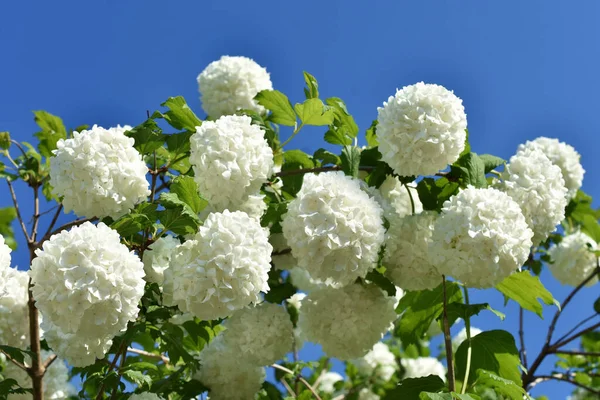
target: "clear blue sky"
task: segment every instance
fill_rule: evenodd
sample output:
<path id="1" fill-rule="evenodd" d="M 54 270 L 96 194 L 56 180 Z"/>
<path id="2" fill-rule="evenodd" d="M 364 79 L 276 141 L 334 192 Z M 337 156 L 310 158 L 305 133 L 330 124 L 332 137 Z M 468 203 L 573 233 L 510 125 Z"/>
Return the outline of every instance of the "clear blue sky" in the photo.
<path id="1" fill-rule="evenodd" d="M 473 151 L 511 157 L 518 144 L 541 135 L 559 138 L 577 147 L 587 172 L 583 189 L 595 197 L 599 195 L 600 158 L 596 157 L 600 122 L 597 117 L 600 104 L 599 3 L 595 1 L 484 1 L 478 0 L 368 1 L 169 1 L 67 1 L 5 1 L 0 12 L 0 130 L 9 130 L 18 140 L 31 140 L 36 128 L 30 111 L 42 109 L 61 116 L 69 127 L 94 123 L 107 127 L 119 124 L 138 124 L 168 96 L 183 95 L 194 110 L 201 115 L 195 76 L 210 62 L 224 55 L 243 55 L 253 58 L 269 70 L 275 87 L 297 102 L 302 99 L 303 69 L 318 77 L 322 95 L 342 97 L 364 132 L 376 115 L 376 108 L 399 88 L 421 80 L 446 86 L 463 99 L 467 113 Z M 591 302 L 598 293 L 598 286 L 587 290 L 563 318 L 558 334 L 591 312 Z M 530 359 L 541 346 L 550 314 L 548 309 L 544 322 L 534 315 L 527 314 L 527 343 Z M 312 151 L 323 144 L 321 132 L 312 131 L 293 140 L 292 146 Z M 572 388 L 544 382 L 534 394 L 548 394 L 551 399 L 563 399 Z M 516 333 L 517 308 L 509 305 L 502 328 Z M 568 291 L 545 273 L 542 279 L 561 301 Z M 496 319 L 482 314 L 473 325 L 486 329 L 498 326 Z M 13 257 L 21 267 L 27 264 L 26 252 L 19 252 Z M 0 206 L 9 206 L 7 190 L 1 189 Z M 474 294 L 472 301 L 488 300 L 489 292 Z M 501 297 L 494 295 L 493 299 L 502 310 Z"/>

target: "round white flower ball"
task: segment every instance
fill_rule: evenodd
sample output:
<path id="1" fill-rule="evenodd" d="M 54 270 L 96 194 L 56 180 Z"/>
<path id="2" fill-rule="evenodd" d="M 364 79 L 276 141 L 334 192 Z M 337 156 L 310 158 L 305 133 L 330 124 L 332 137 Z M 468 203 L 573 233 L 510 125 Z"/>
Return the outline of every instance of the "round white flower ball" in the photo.
<path id="1" fill-rule="evenodd" d="M 29 278 L 26 272 L 7 267 L 0 267 L 0 344 L 21 348 L 25 348 L 28 344 L 29 334 L 28 295 L 28 284 Z"/>
<path id="2" fill-rule="evenodd" d="M 365 377 L 372 377 L 381 382 L 387 382 L 398 368 L 394 354 L 389 349 L 387 345 L 381 342 L 377 342 L 373 347 L 366 355 L 361 358 L 351 361 L 356 366 L 359 373 L 360 374 Z"/>
<path id="3" fill-rule="evenodd" d="M 63 198 L 62 203 L 66 212 L 72 211 L 77 215 L 83 217 L 102 217 L 109 216 L 115 219 L 130 211 L 136 204 L 146 199 L 150 194 L 149 185 L 146 176 L 148 169 L 142 157 L 134 147 L 134 139 L 128 137 L 123 133 L 131 127 L 120 127 L 107 129 L 94 125 L 91 129 L 73 133 L 73 138 L 59 140 L 54 155 L 50 160 L 50 183 L 53 189 L 53 194 Z"/>
<path id="4" fill-rule="evenodd" d="M 143 261 L 146 281 L 157 283 L 162 286 L 164 279 L 164 271 L 167 269 L 175 251 L 176 247 L 180 245 L 180 241 L 172 236 L 168 235 L 158 239 L 145 250 L 143 254 Z"/>
<path id="5" fill-rule="evenodd" d="M 323 173 L 317 175 L 310 173 L 305 175 L 302 187 L 294 200 L 289 203 L 287 212 L 283 217 L 282 226 L 283 232 L 300 267 L 306 269 L 312 278 L 329 283 L 350 284 L 360 277 L 364 277 L 377 263 L 380 249 L 384 239 L 384 232 L 381 207 L 366 193 L 362 191 L 358 182 L 338 171 Z"/>
<path id="6" fill-rule="evenodd" d="M 560 243 L 551 247 L 548 252 L 552 262 L 547 265 L 551 272 L 556 279 L 563 284 L 573 286 L 577 286 L 593 273 L 597 265 L 597 257 L 594 253 L 598 248 L 597 243 L 583 232 L 577 231 L 563 237 Z M 591 286 L 598 282 L 597 276 L 588 282 L 587 286 Z"/>
<path id="7" fill-rule="evenodd" d="M 395 298 L 387 296 L 375 285 L 352 284 L 339 289 L 330 288 L 317 290 L 309 294 L 302 302 L 302 311 L 299 316 L 298 325 L 304 334 L 307 340 L 321 344 L 325 353 L 330 356 L 343 360 L 350 360 L 364 356 L 385 334 L 396 317 L 394 308 Z"/>
<path id="8" fill-rule="evenodd" d="M 463 327 L 462 330 L 457 333 L 452 339 L 452 348 L 454 352 L 456 352 L 458 348 L 467 338 L 467 334 L 466 327 Z M 469 331 L 470 331 L 471 338 L 483 332 L 481 331 L 483 330 L 471 326 Z"/>
<path id="9" fill-rule="evenodd" d="M 406 290 L 429 290 L 438 286 L 442 281 L 441 275 L 429 257 L 429 248 L 433 234 L 434 224 L 438 214 L 431 211 L 425 211 L 420 214 L 406 216 L 402 218 L 395 217 L 390 220 L 390 225 L 386 234 L 385 251 L 383 262 L 386 267 L 386 275 L 398 286 Z"/>
<path id="10" fill-rule="evenodd" d="M 494 286 L 522 266 L 527 259 L 532 245 L 531 240 L 533 233 L 527 224 L 518 204 L 505 193 L 493 188 L 480 188 L 468 187 L 445 202 L 440 215 L 436 220 L 429 249 L 432 262 L 441 273 L 459 280 L 469 287 L 486 288 Z"/>
<path id="11" fill-rule="evenodd" d="M 249 364 L 267 366 L 281 359 L 289 352 L 293 350 L 294 328 L 289 315 L 285 308 L 279 305 L 263 302 L 255 307 L 242 309 L 237 311 L 225 321 L 223 325 L 226 329 L 223 333 L 223 343 L 227 347 L 235 350 L 239 357 L 245 359 Z"/>
<path id="12" fill-rule="evenodd" d="M 446 381 L 446 370 L 443 364 L 439 362 L 436 358 L 430 357 L 420 357 L 415 359 L 407 358 L 401 359 L 401 363 L 405 370 L 403 378 L 414 378 L 425 377 L 431 375 L 437 375 L 444 381 Z"/>
<path id="13" fill-rule="evenodd" d="M 240 109 L 246 109 L 262 113 L 266 110 L 253 99 L 260 91 L 273 89 L 268 71 L 250 58 L 238 56 L 222 56 L 220 60 L 210 63 L 200 74 L 197 79 L 201 96 L 202 107 L 207 115 L 215 119 L 223 115 L 233 114 Z"/>
<path id="14" fill-rule="evenodd" d="M 11 250 L 9 246 L 5 244 L 4 236 L 0 235 L 0 271 L 2 270 L 10 267 L 11 259 Z"/>
<path id="15" fill-rule="evenodd" d="M 511 158 L 503 174 L 503 182 L 498 186 L 519 204 L 527 222 L 534 233 L 532 240 L 534 247 L 547 239 L 548 235 L 555 230 L 556 225 L 564 219 L 564 214 L 567 203 L 567 192 L 560 168 L 553 164 L 539 149 L 524 149 Z"/>
<path id="16" fill-rule="evenodd" d="M 86 337 L 81 335 L 70 333 L 64 333 L 60 328 L 44 319 L 42 326 L 44 330 L 44 338 L 47 342 L 50 348 L 59 356 L 68 362 L 68 364 L 74 367 L 84 367 L 93 364 L 98 359 L 103 359 L 110 348 L 112 344 L 112 336 L 108 336 Z"/>
<path id="17" fill-rule="evenodd" d="M 561 170 L 565 185 L 568 190 L 567 196 L 569 199 L 574 197 L 582 184 L 585 171 L 580 162 L 580 154 L 571 146 L 556 139 L 544 137 L 540 137 L 532 141 L 528 141 L 524 144 L 520 145 L 518 149 L 520 151 L 533 148 L 541 150 L 550 160 L 554 164 L 558 166 Z"/>
<path id="18" fill-rule="evenodd" d="M 209 345 L 204 347 L 200 354 L 200 359 L 201 367 L 194 377 L 210 389 L 210 400 L 245 400 L 254 398 L 255 393 L 259 391 L 266 377 L 265 368 L 249 364 L 239 358 L 237 351 L 224 345 L 222 336 L 217 336 Z"/>
<path id="19" fill-rule="evenodd" d="M 313 279 L 306 269 L 296 266 L 289 270 L 290 279 L 292 283 L 297 289 L 307 293 L 311 292 L 318 289 L 329 288 L 339 288 L 343 286 L 336 282 L 332 282 L 331 280 L 325 281 Z"/>
<path id="20" fill-rule="evenodd" d="M 334 386 L 336 383 L 345 379 L 338 373 L 330 371 L 327 371 L 320 376 L 319 380 L 318 391 L 325 393 L 332 394 L 336 391 Z"/>
<path id="21" fill-rule="evenodd" d="M 382 159 L 399 175 L 404 176 L 433 175 L 456 161 L 465 146 L 467 119 L 461 99 L 442 86 L 420 82 L 397 91 L 383 106 L 378 108 L 378 116 L 377 135 Z"/>
<path id="22" fill-rule="evenodd" d="M 358 396 L 358 400 L 380 400 L 380 396 L 379 396 L 374 393 L 368 388 L 363 388 L 359 391 Z"/>
<path id="23" fill-rule="evenodd" d="M 192 240 L 187 241 L 178 247 L 169 267 L 164 274 L 165 279 L 163 288 L 164 298 L 169 304 L 177 305 L 182 312 L 190 312 L 195 316 L 203 320 L 212 320 L 229 316 L 236 310 L 260 301 L 260 291 L 266 292 L 270 289 L 267 283 L 272 249 L 268 241 L 268 230 L 260 226 L 259 221 L 240 211 L 230 212 L 226 210 L 222 213 L 211 213 Z"/>
<path id="24" fill-rule="evenodd" d="M 231 211 L 240 210 L 249 211 L 254 210 L 261 214 L 264 210 L 264 202 L 258 194 L 262 185 L 268 180 L 273 164 L 273 153 L 264 136 L 264 132 L 258 125 L 253 125 L 250 116 L 224 116 L 215 121 L 205 121 L 190 138 L 191 147 L 190 162 L 193 167 L 200 194 L 206 198 L 215 211 L 223 211 L 227 208 Z"/>
<path id="25" fill-rule="evenodd" d="M 42 325 L 47 324 L 55 325 L 65 335 L 71 334 L 84 338 L 97 339 L 112 338 L 121 331 L 125 330 L 129 321 L 134 321 L 138 313 L 138 303 L 144 293 L 143 264 L 137 256 L 121 243 L 118 233 L 103 223 L 97 225 L 87 222 L 79 226 L 55 235 L 43 244 L 43 249 L 36 250 L 36 257 L 29 272 L 33 285 L 33 293 L 38 309 L 45 315 Z"/>
<path id="26" fill-rule="evenodd" d="M 382 207 L 384 211 L 384 215 L 388 220 L 395 216 L 402 217 L 413 214 L 413 204 L 414 206 L 414 214 L 420 214 L 423 210 L 423 206 L 418 195 L 416 188 L 411 184 L 407 186 L 402 184 L 397 177 L 390 175 L 389 174 L 379 188 L 379 190 L 384 200 Z"/>
<path id="27" fill-rule="evenodd" d="M 163 400 L 163 398 L 154 393 L 146 392 L 142 392 L 144 393 L 134 394 L 129 397 L 129 400 Z"/>

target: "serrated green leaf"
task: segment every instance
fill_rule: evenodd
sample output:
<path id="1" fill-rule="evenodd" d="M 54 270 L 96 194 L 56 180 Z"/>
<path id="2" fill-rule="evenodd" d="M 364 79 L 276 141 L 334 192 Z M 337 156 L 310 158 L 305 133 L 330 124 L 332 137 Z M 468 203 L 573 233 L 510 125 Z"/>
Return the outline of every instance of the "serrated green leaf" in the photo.
<path id="1" fill-rule="evenodd" d="M 0 345 L 0 350 L 9 355 L 13 359 L 18 362 L 22 364 L 27 364 L 31 362 L 29 358 L 26 362 L 25 356 L 34 357 L 35 355 L 34 353 L 28 350 L 23 350 L 15 347 L 4 345 Z"/>
<path id="2" fill-rule="evenodd" d="M 344 173 L 349 176 L 356 178 L 358 177 L 359 168 L 361 156 L 361 153 L 359 148 L 355 146 L 346 146 L 342 149 L 341 158 L 341 166 Z"/>
<path id="3" fill-rule="evenodd" d="M 319 97 L 318 84 L 318 83 L 315 77 L 308 73 L 309 72 L 304 71 L 303 73 L 305 82 L 306 82 L 307 88 L 304 88 L 304 92 L 307 99 L 317 98 Z"/>
<path id="4" fill-rule="evenodd" d="M 177 194 L 178 198 L 189 206 L 194 213 L 199 213 L 208 205 L 208 201 L 200 196 L 198 190 L 198 186 L 192 177 L 182 175 L 175 178 L 170 185 L 170 192 Z"/>
<path id="5" fill-rule="evenodd" d="M 476 371 L 478 385 L 486 387 L 493 388 L 495 392 L 506 396 L 511 399 L 530 399 L 526 392 L 522 387 L 518 385 L 512 380 L 503 378 L 487 370 L 480 369 Z"/>
<path id="6" fill-rule="evenodd" d="M 371 125 L 366 131 L 366 137 L 367 145 L 370 147 L 378 146 L 379 143 L 377 139 L 376 133 L 376 129 L 378 122 L 377 120 L 374 120 Z"/>
<path id="7" fill-rule="evenodd" d="M 499 157 L 488 154 L 483 154 L 478 157 L 483 161 L 484 165 L 484 169 L 485 173 L 489 173 L 491 171 L 495 168 L 505 163 L 507 161 Z"/>
<path id="8" fill-rule="evenodd" d="M 158 216 L 157 211 L 157 205 L 150 203 L 140 203 L 128 214 L 124 215 L 112 223 L 110 227 L 118 232 L 123 237 L 129 237 L 150 227 L 155 223 Z"/>
<path id="9" fill-rule="evenodd" d="M 396 286 L 386 277 L 380 272 L 376 269 L 369 271 L 365 277 L 365 279 L 372 282 L 386 292 L 388 296 L 396 296 Z"/>
<path id="10" fill-rule="evenodd" d="M 172 154 L 173 159 L 177 157 L 190 151 L 190 138 L 193 133 L 186 131 L 187 132 L 175 133 L 177 134 L 166 135 L 166 142 L 168 151 Z"/>
<path id="11" fill-rule="evenodd" d="M 340 131 L 332 129 L 330 129 L 325 133 L 324 138 L 324 140 L 328 143 L 336 145 L 351 145 L 352 143 L 352 139 L 351 139 L 346 136 Z"/>
<path id="12" fill-rule="evenodd" d="M 202 122 L 189 107 L 182 96 L 168 98 L 161 106 L 166 107 L 170 110 L 162 114 L 160 111 L 155 111 L 150 118 L 163 118 L 173 127 L 177 129 L 184 129 L 188 131 L 195 132 L 197 126 L 201 126 Z"/>
<path id="13" fill-rule="evenodd" d="M 542 312 L 543 308 L 538 299 L 542 300 L 545 304 L 550 305 L 554 304 L 560 308 L 560 304 L 544 286 L 539 279 L 539 277 L 532 276 L 529 271 L 523 271 L 513 274 L 504 279 L 500 284 L 496 285 L 496 289 L 509 298 L 514 300 L 525 309 L 532 311 L 542 317 Z"/>
<path id="14" fill-rule="evenodd" d="M 294 108 L 303 125 L 323 126 L 332 124 L 334 119 L 334 112 L 332 108 L 325 106 L 321 100 L 312 98 L 307 100 L 302 103 L 297 103 Z"/>
<path id="15" fill-rule="evenodd" d="M 290 150 L 283 153 L 283 159 L 282 172 L 306 169 L 311 169 L 315 167 L 315 163 L 309 155 L 299 150 Z M 295 195 L 300 190 L 303 180 L 304 174 L 295 174 L 297 175 L 282 176 L 283 186 L 283 190 L 291 195 Z"/>
<path id="16" fill-rule="evenodd" d="M 296 126 L 296 115 L 292 106 L 287 96 L 278 90 L 264 90 L 255 95 L 255 100 L 261 105 L 270 111 L 271 111 L 269 118 L 274 123 L 287 126 Z"/>
<path id="17" fill-rule="evenodd" d="M 159 203 L 166 209 L 158 212 L 158 218 L 166 231 L 171 231 L 178 235 L 196 234 L 201 223 L 197 215 L 188 204 L 179 199 L 178 194 L 170 192 L 172 193 L 161 193 L 159 197 Z"/>
<path id="18" fill-rule="evenodd" d="M 125 132 L 125 135 L 134 139 L 135 140 L 134 147 L 143 155 L 149 154 L 163 146 L 166 137 L 153 119 L 149 119 L 130 130 Z"/>
<path id="19" fill-rule="evenodd" d="M 440 211 L 445 201 L 458 192 L 459 186 L 457 182 L 450 182 L 447 178 L 443 177 L 438 179 L 428 178 L 422 179 L 417 185 L 417 191 L 421 202 L 425 210 L 431 210 Z"/>
<path id="20" fill-rule="evenodd" d="M 3 131 L 4 132 L 0 132 L 0 149 L 5 150 L 6 150 L 10 147 L 11 143 L 11 140 L 9 132 Z"/>
<path id="21" fill-rule="evenodd" d="M 335 97 L 326 98 L 326 104 L 331 107 L 334 113 L 334 117 L 333 128 L 339 133 L 351 139 L 355 138 L 358 135 L 359 129 L 352 116 L 348 111 L 346 105 L 342 99 Z"/>
<path id="22" fill-rule="evenodd" d="M 17 244 L 14 238 L 14 232 L 12 228 L 12 223 L 17 216 L 15 207 L 6 207 L 4 208 L 0 208 L 0 233 L 4 238 L 5 242 L 13 251 L 17 249 Z"/>
<path id="23" fill-rule="evenodd" d="M 475 153 L 467 153 L 459 158 L 451 167 L 451 175 L 460 179 L 464 186 L 471 185 L 478 188 L 482 188 L 487 187 L 487 181 L 485 175 L 485 165 L 482 159 Z"/>
<path id="24" fill-rule="evenodd" d="M 401 380 L 397 387 L 392 390 L 387 392 L 383 400 L 395 400 L 399 399 L 408 400 L 420 400 L 420 393 L 425 392 L 437 392 L 443 390 L 446 386 L 443 380 L 438 375 L 428 375 L 430 376 L 415 378 L 408 378 Z"/>
<path id="25" fill-rule="evenodd" d="M 152 378 L 148 375 L 140 371 L 134 370 L 126 370 L 122 372 L 123 377 L 126 379 L 142 388 L 147 385 L 149 388 L 152 383 Z"/>
<path id="26" fill-rule="evenodd" d="M 42 130 L 34 135 L 40 140 L 38 147 L 40 154 L 46 157 L 50 157 L 54 154 L 51 152 L 57 148 L 57 142 L 61 139 L 67 139 L 67 132 L 62 120 L 62 119 L 47 112 L 39 110 L 41 111 L 34 111 L 34 119 L 36 123 Z"/>
<path id="27" fill-rule="evenodd" d="M 331 164 L 336 165 L 340 165 L 341 161 L 340 157 L 322 148 L 320 148 L 314 153 L 313 158 L 317 160 L 320 160 L 322 165 L 327 165 Z"/>
<path id="28" fill-rule="evenodd" d="M 505 314 L 493 309 L 488 303 L 475 304 L 453 303 L 448 305 L 447 309 L 447 313 L 450 326 L 459 318 L 464 320 L 478 314 L 483 310 L 488 310 L 498 316 L 501 320 L 505 320 Z"/>

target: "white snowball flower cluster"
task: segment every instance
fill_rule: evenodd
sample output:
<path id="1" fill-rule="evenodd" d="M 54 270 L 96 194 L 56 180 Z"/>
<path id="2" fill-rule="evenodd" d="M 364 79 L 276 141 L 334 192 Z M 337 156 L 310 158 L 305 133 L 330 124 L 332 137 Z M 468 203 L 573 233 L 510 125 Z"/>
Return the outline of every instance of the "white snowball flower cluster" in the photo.
<path id="1" fill-rule="evenodd" d="M 442 86 L 420 82 L 401 89 L 378 109 L 377 135 L 382 159 L 399 175 L 404 176 L 433 175 L 456 161 L 465 146 L 467 119 L 461 99 Z"/>
<path id="2" fill-rule="evenodd" d="M 262 384 L 266 377 L 265 368 L 254 366 L 246 363 L 238 357 L 238 353 L 235 350 L 224 345 L 222 336 L 217 336 L 212 342 L 201 351 L 200 356 L 201 367 L 194 377 L 210 389 L 210 400 L 242 400 L 253 399 L 256 392 L 260 390 Z"/>
<path id="3" fill-rule="evenodd" d="M 598 250 L 597 243 L 583 232 L 578 231 L 564 236 L 560 243 L 551 247 L 548 252 L 552 262 L 547 265 L 551 272 L 556 279 L 563 284 L 577 286 L 592 274 L 597 265 L 597 258 L 593 251 Z M 586 285 L 591 286 L 599 281 L 597 276 Z"/>
<path id="4" fill-rule="evenodd" d="M 129 400 L 163 400 L 163 398 L 154 393 L 146 392 L 142 392 L 144 393 L 134 394 L 129 397 Z"/>
<path id="5" fill-rule="evenodd" d="M 222 333 L 224 346 L 235 349 L 239 357 L 244 359 L 250 364 L 261 366 L 267 366 L 281 359 L 293 349 L 293 325 L 289 315 L 284 307 L 271 303 L 263 302 L 255 307 L 238 310 L 222 324 L 227 329 Z"/>
<path id="6" fill-rule="evenodd" d="M 44 399 L 57 400 L 64 400 L 76 395 L 77 391 L 73 385 L 69 383 L 69 371 L 63 360 L 57 359 L 48 367 L 43 378 L 43 389 Z M 4 355 L 0 353 L 0 360 L 5 365 L 2 374 L 5 379 L 15 379 L 20 386 L 26 388 L 31 388 L 32 384 L 31 379 L 26 372 L 21 369 L 11 362 L 6 360 Z M 10 400 L 28 400 L 32 398 L 30 394 L 13 394 L 7 397 Z M 41 350 L 41 356 L 42 360 L 46 360 L 52 355 L 49 351 Z M 31 365 L 31 359 L 27 356 L 26 366 Z"/>
<path id="7" fill-rule="evenodd" d="M 5 244 L 4 236 L 0 235 L 0 271 L 3 269 L 8 268 L 10 267 L 11 259 L 11 250 L 9 246 Z"/>
<path id="8" fill-rule="evenodd" d="M 380 396 L 377 395 L 367 388 L 363 388 L 359 391 L 358 396 L 358 400 L 380 400 Z"/>
<path id="9" fill-rule="evenodd" d="M 300 267 L 306 269 L 312 278 L 330 283 L 336 282 L 343 285 L 352 283 L 359 277 L 364 277 L 377 263 L 379 251 L 384 239 L 384 231 L 381 208 L 368 194 L 361 190 L 358 181 L 344 175 L 341 171 L 322 173 L 318 175 L 310 173 L 305 175 L 302 187 L 294 200 L 289 203 L 287 213 L 283 216 L 282 227 L 285 236 Z"/>
<path id="10" fill-rule="evenodd" d="M 318 391 L 325 393 L 332 394 L 336 391 L 334 386 L 336 383 L 345 379 L 338 373 L 330 371 L 327 371 L 320 376 L 319 380 Z"/>
<path id="11" fill-rule="evenodd" d="M 162 286 L 164 279 L 164 272 L 168 267 L 178 245 L 180 245 L 180 241 L 172 236 L 168 235 L 158 239 L 145 250 L 143 254 L 143 261 L 146 281 L 157 283 Z"/>
<path id="12" fill-rule="evenodd" d="M 27 347 L 29 334 L 28 297 L 28 284 L 29 278 L 26 272 L 7 267 L 0 266 L 0 344 L 21 348 Z"/>
<path id="13" fill-rule="evenodd" d="M 250 212 L 259 217 L 265 209 L 263 197 L 258 194 L 262 185 L 267 181 L 273 166 L 273 153 L 264 136 L 264 132 L 259 126 L 251 124 L 251 118 L 247 116 L 224 116 L 215 121 L 205 121 L 190 138 L 191 147 L 190 162 L 193 167 L 200 194 L 208 200 L 214 211 L 235 210 Z"/>
<path id="14" fill-rule="evenodd" d="M 101 337 L 83 337 L 77 334 L 69 333 L 65 333 L 58 327 L 47 321 L 43 321 L 44 334 L 44 338 L 55 353 L 59 355 L 68 362 L 71 366 L 82 367 L 90 365 L 94 363 L 96 359 L 102 359 L 109 350 L 112 344 L 112 337 L 105 336 Z"/>
<path id="15" fill-rule="evenodd" d="M 333 282 L 329 280 L 325 282 L 321 281 L 322 280 L 313 279 L 306 269 L 302 268 L 296 266 L 289 270 L 290 278 L 292 283 L 300 290 L 304 292 L 309 293 L 313 291 L 318 289 L 331 288 L 339 288 L 343 286 L 337 282 Z"/>
<path id="16" fill-rule="evenodd" d="M 382 382 L 387 382 L 398 368 L 394 354 L 389 349 L 387 345 L 381 342 L 377 342 L 373 347 L 364 357 L 352 361 L 361 375 L 367 377 L 373 377 Z"/>
<path id="17" fill-rule="evenodd" d="M 402 184 L 398 178 L 391 175 L 389 175 L 381 185 L 379 190 L 384 200 L 382 207 L 384 211 L 384 215 L 388 220 L 396 216 L 401 218 L 402 217 L 413 214 L 413 203 L 414 205 L 414 214 L 420 214 L 423 210 L 423 206 L 415 187 L 409 185 L 408 187 Z"/>
<path id="18" fill-rule="evenodd" d="M 431 375 L 437 375 L 444 381 L 446 381 L 446 370 L 443 364 L 439 362 L 436 358 L 430 357 L 420 357 L 415 359 L 405 358 L 401 359 L 401 363 L 405 370 L 403 378 L 414 378 L 425 377 Z"/>
<path id="19" fill-rule="evenodd" d="M 435 265 L 430 261 L 429 250 L 435 221 L 437 217 L 437 212 L 426 211 L 419 214 L 411 215 L 401 218 L 395 217 L 391 219 L 389 228 L 386 233 L 385 252 L 383 262 L 386 267 L 386 273 L 395 285 L 407 290 L 430 290 L 440 285 L 442 278 Z"/>
<path id="20" fill-rule="evenodd" d="M 142 157 L 134 147 L 134 139 L 128 137 L 123 133 L 131 127 L 120 127 L 107 129 L 94 125 L 91 129 L 73 133 L 73 138 L 59 140 L 54 155 L 50 160 L 50 183 L 56 196 L 63 197 L 62 203 L 66 212 L 74 211 L 79 217 L 110 217 L 117 218 L 125 214 L 150 194 L 149 185 L 146 179 L 148 169 Z"/>
<path id="21" fill-rule="evenodd" d="M 430 248 L 430 257 L 440 273 L 454 277 L 470 287 L 487 288 L 494 286 L 522 266 L 527 259 L 532 245 L 531 239 L 533 234 L 527 224 L 518 204 L 506 194 L 494 188 L 480 188 L 468 187 L 445 202 L 440 215 L 436 220 Z"/>
<path id="22" fill-rule="evenodd" d="M 519 204 L 527 222 L 534 233 L 532 240 L 534 247 L 544 241 L 555 228 L 564 218 L 564 213 L 567 202 L 567 192 L 560 168 L 555 165 L 538 149 L 524 149 L 511 158 L 503 174 L 503 181 L 499 187 Z"/>
<path id="23" fill-rule="evenodd" d="M 309 294 L 302 302 L 302 312 L 300 313 L 298 325 L 304 334 L 307 340 L 321 344 L 324 352 L 330 356 L 345 360 L 355 359 L 364 356 L 385 334 L 396 317 L 394 308 L 395 298 L 386 296 L 376 285 L 370 285 L 352 284 L 339 289 L 330 288 L 317 290 Z"/>
<path id="24" fill-rule="evenodd" d="M 138 313 L 138 303 L 144 293 L 143 264 L 136 255 L 120 242 L 118 233 L 103 223 L 97 225 L 87 222 L 79 226 L 52 236 L 48 241 L 44 242 L 42 250 L 38 249 L 29 272 L 33 285 L 33 294 L 38 308 L 44 315 L 42 326 L 46 333 L 61 339 L 76 337 L 83 343 L 97 345 L 108 342 L 114 336 L 127 327 L 127 323 L 135 319 Z M 53 349 L 73 365 L 77 365 L 71 358 Z M 55 342 L 50 346 L 55 346 L 56 342 L 47 336 L 49 342 Z M 93 362 L 86 354 L 83 358 Z"/>
<path id="25" fill-rule="evenodd" d="M 192 240 L 187 241 L 178 247 L 169 267 L 164 274 L 164 298 L 167 303 L 178 306 L 182 312 L 190 312 L 202 320 L 212 320 L 229 316 L 236 310 L 260 301 L 260 291 L 266 292 L 270 289 L 267 284 L 272 248 L 268 241 L 268 231 L 260 226 L 259 221 L 240 211 L 230 212 L 226 210 L 222 213 L 211 213 Z"/>
<path id="26" fill-rule="evenodd" d="M 528 149 L 539 149 L 549 158 L 552 163 L 558 166 L 561 170 L 565 185 L 568 190 L 568 199 L 573 198 L 582 184 L 585 171 L 580 162 L 580 154 L 571 146 L 556 139 L 544 137 L 540 137 L 532 141 L 529 141 L 519 146 L 518 150 L 521 151 Z"/>
<path id="27" fill-rule="evenodd" d="M 458 348 L 467 338 L 467 334 L 466 327 L 463 327 L 462 330 L 457 333 L 452 339 L 452 348 L 454 352 L 456 352 Z M 481 331 L 483 330 L 471 326 L 469 331 L 470 331 L 471 338 L 483 332 Z"/>
<path id="28" fill-rule="evenodd" d="M 266 69 L 262 67 L 250 58 L 238 56 L 223 56 L 220 60 L 212 62 L 200 74 L 197 79 L 201 96 L 202 107 L 207 115 L 215 119 L 223 115 L 233 114 L 240 109 L 247 109 L 262 113 L 266 110 L 253 99 L 259 91 L 273 89 L 269 74 Z"/>

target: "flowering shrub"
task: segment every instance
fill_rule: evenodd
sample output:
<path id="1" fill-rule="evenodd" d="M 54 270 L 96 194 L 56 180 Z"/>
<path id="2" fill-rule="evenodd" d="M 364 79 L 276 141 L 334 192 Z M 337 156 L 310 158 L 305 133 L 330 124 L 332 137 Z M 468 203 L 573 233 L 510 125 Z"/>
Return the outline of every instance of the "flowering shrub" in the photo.
<path id="1" fill-rule="evenodd" d="M 36 112 L 38 146 L 22 145 L 6 132 L 0 132 L 0 176 L 6 183 L 14 206 L 0 211 L 0 398 L 184 400 L 209 395 L 212 400 L 354 399 L 529 399 L 532 387 L 552 379 L 578 386 L 577 399 L 599 394 L 600 300 L 593 305 L 594 314 L 557 339 L 554 334 L 562 312 L 585 287 L 597 288 L 599 273 L 600 211 L 591 207 L 592 199 L 581 190 L 584 172 L 576 149 L 555 139 L 538 138 L 522 144 L 508 162 L 496 156 L 472 152 L 468 139 L 466 113 L 459 95 L 439 85 L 420 83 L 402 88 L 378 109 L 377 120 L 362 134 L 344 102 L 336 97 L 322 98 L 316 78 L 305 72 L 305 99 L 293 105 L 285 94 L 274 89 L 266 69 L 246 57 L 224 57 L 210 64 L 198 77 L 202 107 L 209 116 L 202 122 L 181 97 L 170 98 L 136 127 L 66 129 L 61 119 L 46 112 Z M 487 303 L 470 303 L 469 292 L 474 288 L 497 292 L 518 305 L 521 324 L 518 341 L 507 330 L 479 330 L 470 323 L 481 312 L 505 316 Z M 554 315 L 538 354 L 525 349 L 523 315 L 541 316 L 545 304 Z M 289 146 L 305 126 L 322 127 L 327 145 L 310 155 Z M 31 262 L 27 272 L 10 264 L 16 243 L 10 224 L 15 218 L 25 238 Z M 562 304 L 555 299 L 538 278 L 546 267 L 558 281 L 573 288 Z M 31 219 L 21 213 L 14 185 L 28 185 L 34 197 Z M 308 341 L 321 346 L 325 356 L 317 361 L 302 361 L 300 349 Z M 544 372 L 551 357 L 557 361 L 551 372 Z M 80 218 L 68 220 L 62 214 L 73 211 Z M 435 336 L 443 337 L 440 349 L 433 346 Z"/>

